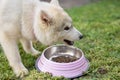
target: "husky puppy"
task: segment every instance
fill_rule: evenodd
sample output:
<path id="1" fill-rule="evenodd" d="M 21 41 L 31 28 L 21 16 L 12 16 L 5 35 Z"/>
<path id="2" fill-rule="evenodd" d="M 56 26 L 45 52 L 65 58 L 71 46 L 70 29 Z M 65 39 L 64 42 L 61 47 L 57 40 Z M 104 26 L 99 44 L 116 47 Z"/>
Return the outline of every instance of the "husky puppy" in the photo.
<path id="1" fill-rule="evenodd" d="M 49 3 L 45 2 L 41 2 L 38 0 L 1 0 L 0 3 L 0 43 L 3 49 L 11 67 L 16 75 L 16 76 L 21 77 L 28 74 L 28 70 L 25 67 L 21 61 L 21 60 L 17 44 L 20 41 L 26 53 L 31 53 L 32 55 L 36 55 L 40 52 L 36 50 L 35 50 L 32 45 L 32 41 L 38 40 L 40 42 L 45 45 L 50 45 L 59 41 L 60 41 L 69 45 L 72 45 L 74 40 L 75 41 L 80 39 L 83 37 L 81 33 L 72 25 L 72 20 L 70 16 L 60 7 L 58 0 L 53 0 Z"/>

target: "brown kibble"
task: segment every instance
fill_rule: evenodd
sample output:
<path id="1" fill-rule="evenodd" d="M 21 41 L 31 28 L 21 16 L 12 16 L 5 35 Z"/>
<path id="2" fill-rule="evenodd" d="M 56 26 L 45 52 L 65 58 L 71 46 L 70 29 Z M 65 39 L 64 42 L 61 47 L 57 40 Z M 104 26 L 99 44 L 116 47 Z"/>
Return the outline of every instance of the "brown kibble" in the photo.
<path id="1" fill-rule="evenodd" d="M 98 70 L 97 71 L 101 74 L 106 74 L 108 72 L 107 69 L 103 68 L 98 68 Z"/>
<path id="2" fill-rule="evenodd" d="M 74 56 L 60 56 L 52 58 L 52 61 L 62 63 L 67 63 L 72 62 L 78 60 L 78 58 Z"/>
<path id="3" fill-rule="evenodd" d="M 52 76 L 52 73 L 48 72 L 44 72 L 47 74 L 51 76 Z"/>

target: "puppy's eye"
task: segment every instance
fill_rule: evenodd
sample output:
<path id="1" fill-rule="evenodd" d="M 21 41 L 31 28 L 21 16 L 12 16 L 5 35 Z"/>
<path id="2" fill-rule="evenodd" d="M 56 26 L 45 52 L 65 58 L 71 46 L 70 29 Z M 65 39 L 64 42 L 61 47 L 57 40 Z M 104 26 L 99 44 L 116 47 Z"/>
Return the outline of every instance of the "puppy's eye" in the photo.
<path id="1" fill-rule="evenodd" d="M 65 30 L 69 30 L 70 28 L 68 26 L 63 29 Z"/>

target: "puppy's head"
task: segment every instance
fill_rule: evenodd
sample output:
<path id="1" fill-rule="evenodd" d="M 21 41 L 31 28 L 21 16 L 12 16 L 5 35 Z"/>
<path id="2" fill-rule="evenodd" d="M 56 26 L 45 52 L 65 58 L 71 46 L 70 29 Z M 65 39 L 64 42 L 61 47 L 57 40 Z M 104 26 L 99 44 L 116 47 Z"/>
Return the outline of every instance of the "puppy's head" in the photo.
<path id="1" fill-rule="evenodd" d="M 73 43 L 75 40 L 79 40 L 83 37 L 81 33 L 72 25 L 72 20 L 70 16 L 60 7 L 58 0 L 53 0 L 49 3 L 41 2 L 36 8 L 34 18 L 35 16 L 34 25 L 34 32 L 37 39 L 42 43 L 46 45 L 50 45 L 56 42 L 60 42 L 58 41 L 62 42 L 61 41 L 69 45 L 73 45 Z"/>

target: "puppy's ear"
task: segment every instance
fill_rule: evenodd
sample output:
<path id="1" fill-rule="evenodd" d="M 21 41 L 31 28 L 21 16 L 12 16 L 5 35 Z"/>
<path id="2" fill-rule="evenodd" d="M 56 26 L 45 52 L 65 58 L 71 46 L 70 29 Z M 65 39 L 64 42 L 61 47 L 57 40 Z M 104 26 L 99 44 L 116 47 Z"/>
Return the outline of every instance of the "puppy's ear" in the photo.
<path id="1" fill-rule="evenodd" d="M 48 25 L 51 24 L 52 20 L 50 16 L 44 11 L 42 9 L 40 16 L 40 20 L 41 18 L 42 22 Z"/>
<path id="2" fill-rule="evenodd" d="M 50 3 L 57 6 L 61 6 L 59 4 L 59 1 L 57 0 L 51 0 L 51 2 Z"/>

